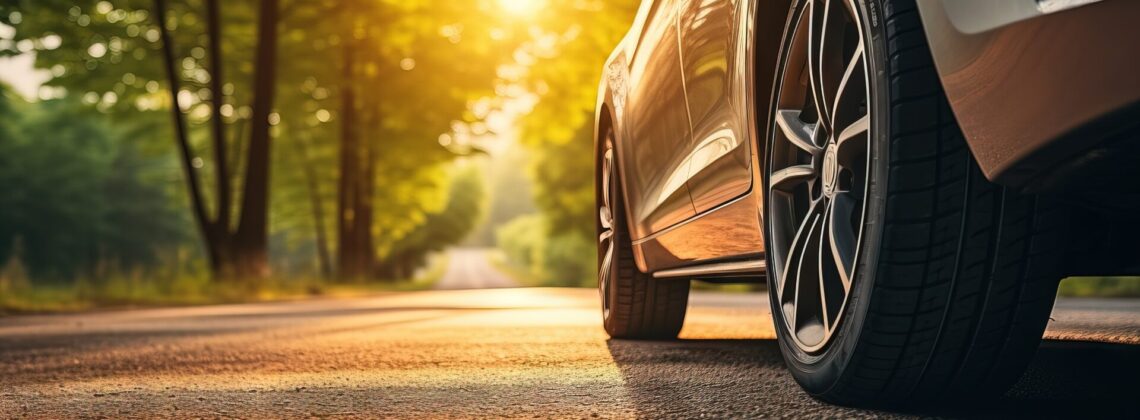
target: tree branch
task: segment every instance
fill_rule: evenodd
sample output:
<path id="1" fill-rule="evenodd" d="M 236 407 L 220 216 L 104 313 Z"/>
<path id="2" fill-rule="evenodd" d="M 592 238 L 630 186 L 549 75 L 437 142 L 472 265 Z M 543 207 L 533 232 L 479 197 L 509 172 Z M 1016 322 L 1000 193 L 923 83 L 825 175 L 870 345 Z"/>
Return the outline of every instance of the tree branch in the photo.
<path id="1" fill-rule="evenodd" d="M 172 113 L 176 140 L 178 144 L 182 164 L 185 172 L 192 208 L 197 223 L 208 243 L 213 234 L 212 230 L 213 224 L 208 215 L 201 196 L 200 184 L 193 163 L 193 153 L 189 144 L 186 126 L 178 99 L 180 79 L 175 66 L 176 59 L 172 42 L 165 20 L 166 14 L 166 5 L 165 0 L 154 0 L 155 13 L 154 14 L 160 33 L 160 38 L 162 45 L 164 69 L 169 79 L 169 88 L 172 105 Z"/>
<path id="2" fill-rule="evenodd" d="M 212 117 L 213 144 L 215 159 L 217 191 L 217 224 L 227 231 L 231 228 L 230 217 L 231 217 L 232 183 L 228 166 L 225 128 L 221 113 L 221 108 L 224 102 L 223 81 L 223 57 L 221 32 L 222 32 L 218 0 L 207 0 L 206 4 L 207 14 L 207 26 L 209 41 L 210 61 L 209 65 Z"/>

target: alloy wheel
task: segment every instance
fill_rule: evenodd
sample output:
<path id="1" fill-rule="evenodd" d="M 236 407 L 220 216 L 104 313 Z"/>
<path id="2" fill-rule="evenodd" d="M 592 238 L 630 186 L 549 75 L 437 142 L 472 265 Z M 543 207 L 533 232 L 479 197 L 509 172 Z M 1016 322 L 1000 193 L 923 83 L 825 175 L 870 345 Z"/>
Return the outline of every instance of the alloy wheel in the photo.
<path id="1" fill-rule="evenodd" d="M 785 63 L 781 76 L 767 168 L 768 221 L 770 232 L 768 247 L 772 264 L 775 293 L 789 337 L 804 352 L 814 354 L 823 351 L 838 329 L 851 294 L 862 240 L 868 190 L 871 122 L 868 60 L 859 12 L 851 0 L 809 0 L 798 10 L 791 37 L 786 40 Z"/>
<path id="2" fill-rule="evenodd" d="M 604 318 L 609 319 L 612 302 L 609 291 L 615 275 L 617 254 L 615 212 L 619 210 L 615 208 L 617 185 L 616 168 L 614 164 L 614 157 L 612 137 L 607 136 L 600 164 L 602 192 L 599 203 L 598 247 L 599 269 L 599 291 L 602 299 L 603 313 Z"/>

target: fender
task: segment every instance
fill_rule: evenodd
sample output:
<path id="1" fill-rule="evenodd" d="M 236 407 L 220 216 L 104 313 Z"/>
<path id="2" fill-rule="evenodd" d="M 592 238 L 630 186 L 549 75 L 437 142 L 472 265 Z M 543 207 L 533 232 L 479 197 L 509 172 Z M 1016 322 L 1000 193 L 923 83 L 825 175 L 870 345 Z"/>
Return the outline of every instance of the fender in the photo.
<path id="1" fill-rule="evenodd" d="M 749 143 L 751 166 L 751 188 L 741 195 L 666 229 L 634 241 L 634 252 L 639 268 L 647 273 L 714 262 L 752 261 L 763 255 L 764 249 L 762 234 L 762 189 L 756 187 L 762 184 L 761 173 L 765 134 L 768 130 L 768 114 L 776 76 L 775 71 L 780 45 L 790 6 L 790 0 L 741 0 L 738 4 L 738 19 L 734 32 L 738 40 L 733 46 L 736 58 L 731 77 L 736 78 L 736 85 L 744 88 L 729 93 L 731 106 L 739 110 L 739 118 L 746 119 L 737 125 L 743 129 L 738 135 Z M 735 240 L 726 241 L 700 234 L 711 229 L 719 231 Z"/>

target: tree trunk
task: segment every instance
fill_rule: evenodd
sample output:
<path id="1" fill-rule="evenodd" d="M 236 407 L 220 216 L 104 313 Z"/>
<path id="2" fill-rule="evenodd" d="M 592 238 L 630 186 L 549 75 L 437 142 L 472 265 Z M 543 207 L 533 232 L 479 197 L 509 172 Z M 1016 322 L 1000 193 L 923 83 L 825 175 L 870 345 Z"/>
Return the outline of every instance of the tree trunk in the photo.
<path id="1" fill-rule="evenodd" d="M 352 212 L 354 216 L 353 232 L 351 232 L 355 258 L 354 277 L 358 280 L 362 280 L 371 275 L 375 265 L 375 255 L 372 237 L 373 210 L 372 205 L 373 196 L 374 176 L 372 161 L 372 145 L 368 139 L 360 139 L 360 153 L 355 157 L 359 163 L 355 193 L 356 198 Z"/>
<path id="2" fill-rule="evenodd" d="M 357 233 L 358 237 L 357 242 L 361 258 L 360 269 L 365 276 L 375 276 L 376 260 L 376 255 L 373 238 L 373 223 L 374 213 L 373 209 L 374 193 L 376 182 L 376 141 L 379 125 L 379 105 L 374 96 L 373 101 L 367 101 L 370 112 L 367 119 L 368 137 L 362 140 L 361 161 L 361 180 L 359 187 L 357 212 L 358 216 Z M 375 92 L 375 87 L 370 87 L 369 90 Z"/>
<path id="3" fill-rule="evenodd" d="M 162 43 L 163 64 L 169 83 L 176 142 L 185 172 L 194 219 L 201 232 L 210 267 L 215 279 L 260 280 L 268 275 L 267 231 L 268 217 L 270 136 L 269 120 L 275 91 L 278 8 L 278 0 L 261 0 L 253 112 L 249 146 L 246 151 L 245 183 L 242 198 L 240 222 L 236 232 L 231 231 L 230 220 L 232 195 L 230 169 L 231 160 L 227 157 L 224 123 L 221 119 L 220 108 L 223 101 L 222 78 L 221 24 L 216 0 L 209 0 L 207 4 L 207 20 L 210 39 L 212 106 L 214 117 L 212 127 L 215 163 L 218 173 L 217 186 L 218 208 L 214 218 L 209 215 L 203 200 L 202 189 L 194 163 L 195 159 L 188 140 L 186 126 L 178 99 L 180 80 L 176 65 L 177 57 L 165 20 L 166 0 L 154 0 L 156 18 Z"/>
<path id="4" fill-rule="evenodd" d="M 240 220 L 236 236 L 235 252 L 238 259 L 237 276 L 254 280 L 263 279 L 269 275 L 268 254 L 268 222 L 271 138 L 271 125 L 270 120 L 275 94 L 278 36 L 277 31 L 279 7 L 278 0 L 261 0 L 258 19 L 258 42 L 256 56 L 251 129 Z"/>
<path id="5" fill-rule="evenodd" d="M 226 133 L 223 118 L 221 114 L 221 108 L 224 103 L 223 82 L 223 57 L 221 33 L 220 7 L 217 0 L 207 0 L 206 8 L 210 58 L 209 63 L 211 102 L 211 123 L 216 172 L 217 206 L 215 220 L 222 229 L 229 230 L 232 207 L 231 178 L 229 172 L 229 163 L 227 157 Z"/>
<path id="6" fill-rule="evenodd" d="M 330 254 L 325 226 L 324 210 L 321 198 L 319 180 L 308 152 L 307 139 L 302 139 L 299 143 L 298 152 L 300 156 L 300 161 L 307 183 L 312 210 L 319 270 L 322 279 L 329 279 L 332 275 L 332 271 Z"/>
<path id="7" fill-rule="evenodd" d="M 233 141 L 230 141 L 228 169 L 229 174 L 240 174 L 244 169 L 244 157 L 247 151 L 247 133 L 248 121 L 244 119 L 237 119 L 232 125 L 232 135 Z M 232 186 L 237 180 L 231 183 Z"/>
<path id="8" fill-rule="evenodd" d="M 359 141 L 356 117 L 357 108 L 355 94 L 355 67 L 353 45 L 349 37 L 344 44 L 344 61 L 340 83 L 341 107 L 341 131 L 339 158 L 340 176 L 338 182 L 338 213 L 337 217 L 338 229 L 338 266 L 337 275 L 342 280 L 350 280 L 361 277 L 360 267 L 359 248 L 356 242 L 357 234 L 357 205 L 360 179 L 359 166 Z"/>
<path id="9" fill-rule="evenodd" d="M 168 78 L 175 139 L 178 146 L 194 220 L 204 240 L 205 249 L 212 271 L 216 274 L 222 263 L 222 243 L 226 239 L 220 233 L 215 222 L 209 217 L 202 198 L 200 182 L 194 164 L 193 153 L 189 143 L 185 120 L 178 99 L 180 88 L 180 78 L 176 69 L 177 60 L 170 34 L 166 24 L 166 0 L 154 0 L 155 11 L 154 15 L 160 34 L 164 70 Z"/>

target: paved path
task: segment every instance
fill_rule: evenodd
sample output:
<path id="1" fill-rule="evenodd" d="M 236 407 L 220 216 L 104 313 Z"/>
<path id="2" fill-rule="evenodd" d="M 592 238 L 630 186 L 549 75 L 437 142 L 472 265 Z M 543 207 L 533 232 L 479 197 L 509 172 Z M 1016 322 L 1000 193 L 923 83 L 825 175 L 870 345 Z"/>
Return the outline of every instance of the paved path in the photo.
<path id="1" fill-rule="evenodd" d="M 942 414 L 1085 416 L 1090 412 L 1133 410 L 1140 369 L 1140 301 L 1062 300 L 1047 336 L 1099 342 L 1047 340 L 1022 383 L 997 407 L 964 407 L 954 412 L 880 413 L 830 406 L 807 397 L 788 376 L 774 339 L 765 295 L 695 293 L 681 340 L 660 342 L 609 341 L 599 326 L 596 291 L 585 289 L 500 289 L 396 293 L 372 298 L 109 312 L 75 315 L 9 317 L 0 319 L 0 417 L 130 417 L 425 417 L 697 417 L 869 417 Z"/>
<path id="2" fill-rule="evenodd" d="M 462 248 L 448 251 L 448 268 L 436 285 L 434 289 L 443 290 L 484 289 L 520 287 L 515 281 L 495 268 L 489 260 L 490 250 L 477 248 Z"/>

